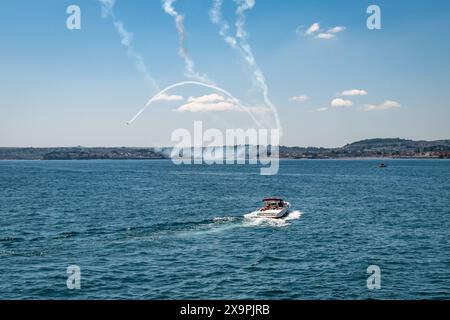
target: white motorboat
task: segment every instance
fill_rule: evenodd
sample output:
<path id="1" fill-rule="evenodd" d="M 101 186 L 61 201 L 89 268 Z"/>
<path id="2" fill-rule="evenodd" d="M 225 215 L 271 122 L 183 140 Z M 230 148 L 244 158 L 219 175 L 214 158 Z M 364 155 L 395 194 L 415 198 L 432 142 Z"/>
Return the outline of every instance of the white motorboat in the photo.
<path id="1" fill-rule="evenodd" d="M 287 202 L 280 198 L 267 198 L 263 200 L 264 206 L 258 209 L 255 216 L 257 218 L 269 218 L 278 219 L 283 217 L 290 213 L 291 209 L 291 203 Z"/>

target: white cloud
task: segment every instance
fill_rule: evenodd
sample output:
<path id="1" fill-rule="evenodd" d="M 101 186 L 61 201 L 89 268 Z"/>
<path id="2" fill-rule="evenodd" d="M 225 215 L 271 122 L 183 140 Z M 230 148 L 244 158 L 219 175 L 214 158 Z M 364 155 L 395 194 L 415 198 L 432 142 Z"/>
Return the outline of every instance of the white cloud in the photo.
<path id="1" fill-rule="evenodd" d="M 301 103 L 306 101 L 310 98 L 306 95 L 300 95 L 298 96 L 294 96 L 289 99 L 291 101 L 293 101 Z"/>
<path id="2" fill-rule="evenodd" d="M 238 111 L 239 107 L 232 103 L 224 101 L 220 101 L 220 102 L 209 103 L 195 102 L 190 102 L 181 106 L 175 110 L 178 112 L 194 112 L 192 113 L 200 112 L 204 112 L 227 111 Z"/>
<path id="3" fill-rule="evenodd" d="M 316 39 L 330 40 L 336 37 L 336 34 L 342 32 L 346 30 L 346 27 L 342 26 L 337 26 L 330 28 L 326 31 L 322 30 L 319 22 L 317 22 L 308 27 L 303 34 L 305 36 L 309 37 L 313 37 Z M 296 33 L 300 34 L 300 33 L 304 26 L 300 26 L 296 28 Z"/>
<path id="4" fill-rule="evenodd" d="M 165 101 L 167 102 L 180 101 L 184 99 L 182 96 L 176 95 L 168 95 L 164 93 L 158 96 L 153 100 L 156 101 Z"/>
<path id="5" fill-rule="evenodd" d="M 179 107 L 174 111 L 181 112 L 190 112 L 194 113 L 205 112 L 223 112 L 227 111 L 238 112 L 244 112 L 246 111 L 243 107 L 238 104 L 237 100 L 230 98 L 226 99 L 226 98 L 218 94 L 211 94 L 197 97 L 190 97 L 187 103 Z M 256 114 L 262 114 L 272 111 L 268 108 L 264 107 L 246 107 L 247 111 Z"/>
<path id="6" fill-rule="evenodd" d="M 317 108 L 316 111 L 321 112 L 327 111 L 329 109 L 325 107 L 320 107 L 322 108 Z"/>
<path id="7" fill-rule="evenodd" d="M 330 33 L 320 33 L 314 38 L 318 39 L 329 40 L 335 38 L 335 35 Z"/>
<path id="8" fill-rule="evenodd" d="M 188 102 L 207 103 L 209 103 L 221 101 L 225 101 L 226 99 L 222 96 L 218 94 L 208 94 L 210 95 L 205 95 L 198 97 L 189 97 Z"/>
<path id="9" fill-rule="evenodd" d="M 342 107 L 349 107 L 353 106 L 353 102 L 352 101 L 339 98 L 338 98 L 331 100 L 331 107 L 335 108 Z"/>
<path id="10" fill-rule="evenodd" d="M 317 21 L 316 23 L 314 23 L 305 31 L 305 35 L 310 36 L 308 35 L 312 35 L 314 34 L 320 30 L 320 25 Z"/>
<path id="11" fill-rule="evenodd" d="M 333 34 L 342 32 L 346 30 L 346 27 L 342 26 L 336 26 L 332 28 L 330 28 L 327 32 L 327 33 L 331 33 Z"/>
<path id="12" fill-rule="evenodd" d="M 364 96 L 368 94 L 369 93 L 365 90 L 353 89 L 349 90 L 346 90 L 339 94 L 342 96 Z"/>
<path id="13" fill-rule="evenodd" d="M 387 110 L 401 107 L 401 104 L 395 101 L 387 100 L 382 103 L 382 104 L 377 105 L 371 104 L 365 104 L 362 110 L 365 111 L 376 111 Z"/>

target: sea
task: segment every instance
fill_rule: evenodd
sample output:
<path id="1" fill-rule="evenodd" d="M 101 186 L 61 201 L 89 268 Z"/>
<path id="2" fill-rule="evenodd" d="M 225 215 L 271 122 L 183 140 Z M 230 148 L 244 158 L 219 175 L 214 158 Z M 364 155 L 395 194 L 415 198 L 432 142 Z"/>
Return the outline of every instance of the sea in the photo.
<path id="1" fill-rule="evenodd" d="M 129 161 L 0 161 L 0 299 L 297 299 L 450 299 L 450 160 L 383 160 L 387 168 L 379 168 L 380 160 L 282 160 L 278 175 L 262 176 L 257 165 L 175 165 L 169 160 Z M 294 210 L 284 219 L 255 219 L 252 214 L 264 197 L 281 197 L 292 204 Z"/>

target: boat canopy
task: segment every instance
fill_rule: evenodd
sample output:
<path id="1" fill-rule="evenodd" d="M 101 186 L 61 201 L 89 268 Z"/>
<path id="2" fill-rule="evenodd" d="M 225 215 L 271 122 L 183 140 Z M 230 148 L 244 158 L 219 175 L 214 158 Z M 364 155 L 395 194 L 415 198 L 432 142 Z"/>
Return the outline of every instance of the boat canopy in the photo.
<path id="1" fill-rule="evenodd" d="M 263 202 L 278 201 L 283 201 L 283 199 L 281 198 L 265 198 L 264 200 L 263 198 Z"/>

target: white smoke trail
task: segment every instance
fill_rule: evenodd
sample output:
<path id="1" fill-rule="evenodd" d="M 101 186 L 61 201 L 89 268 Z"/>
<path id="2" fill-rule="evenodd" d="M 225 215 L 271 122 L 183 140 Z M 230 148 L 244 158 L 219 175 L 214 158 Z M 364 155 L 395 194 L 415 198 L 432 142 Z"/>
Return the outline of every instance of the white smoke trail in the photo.
<path id="1" fill-rule="evenodd" d="M 202 75 L 195 71 L 195 66 L 194 62 L 189 55 L 185 44 L 186 40 L 186 35 L 184 23 L 184 16 L 179 13 L 174 9 L 173 5 L 177 0 L 163 0 L 162 6 L 164 11 L 168 14 L 174 18 L 176 27 L 178 33 L 179 41 L 179 54 L 184 61 L 185 65 L 185 74 L 187 77 L 195 79 L 199 81 L 205 82 L 212 83 L 206 75 Z"/>
<path id="2" fill-rule="evenodd" d="M 217 25 L 219 25 L 220 29 L 219 33 L 226 43 L 227 43 L 234 49 L 239 49 L 237 46 L 237 42 L 235 38 L 229 35 L 229 31 L 230 27 L 227 21 L 223 20 L 222 17 L 221 9 L 223 4 L 223 0 L 214 0 L 213 2 L 213 6 L 210 12 L 210 18 L 213 23 Z"/>
<path id="3" fill-rule="evenodd" d="M 223 0 L 213 0 L 213 6 L 210 12 L 210 18 L 213 23 L 219 26 L 220 30 L 219 32 L 224 41 L 234 49 L 240 52 L 251 69 L 253 73 L 255 83 L 260 89 L 262 93 L 264 101 L 271 109 L 275 117 L 276 125 L 279 130 L 281 137 L 282 133 L 282 129 L 277 110 L 276 108 L 269 98 L 269 91 L 263 72 L 257 63 L 248 40 L 248 35 L 245 29 L 246 18 L 245 15 L 245 11 L 250 10 L 255 6 L 256 2 L 255 0 L 234 0 L 237 5 L 236 14 L 237 19 L 235 23 L 236 33 L 235 37 L 231 36 L 229 32 L 230 27 L 227 21 L 222 18 L 222 11 Z"/>
<path id="4" fill-rule="evenodd" d="M 205 87 L 214 90 L 218 91 L 224 94 L 233 100 L 235 104 L 241 107 L 244 111 L 248 113 L 257 126 L 262 127 L 258 120 L 254 117 L 253 113 L 249 109 L 249 108 L 242 104 L 239 100 L 226 90 L 214 85 L 195 81 L 184 81 L 182 82 L 176 83 L 167 87 L 159 92 L 151 98 L 149 100 L 144 107 L 140 110 L 138 112 L 131 120 L 127 122 L 127 125 L 131 125 L 153 102 L 157 101 L 159 97 L 167 92 L 172 89 L 183 86 L 188 85 L 196 85 Z"/>
<path id="5" fill-rule="evenodd" d="M 115 0 L 98 0 L 101 5 L 102 14 L 102 18 L 107 19 L 105 18 L 111 17 L 114 26 L 121 40 L 121 44 L 126 48 L 127 54 L 130 58 L 134 60 L 136 69 L 143 75 L 147 84 L 154 90 L 159 91 L 159 87 L 157 83 L 153 78 L 150 73 L 147 67 L 141 54 L 135 50 L 132 44 L 133 34 L 125 29 L 124 23 L 116 18 L 113 9 L 115 4 Z"/>

